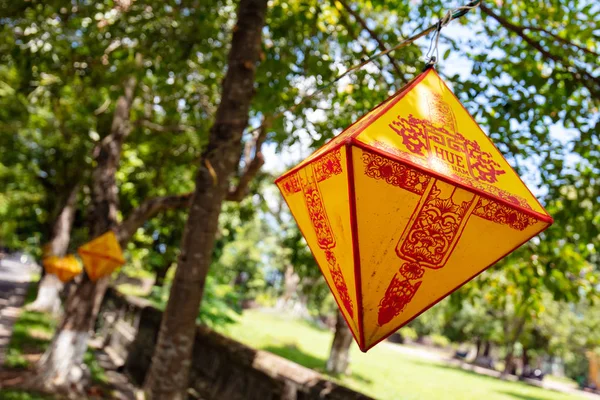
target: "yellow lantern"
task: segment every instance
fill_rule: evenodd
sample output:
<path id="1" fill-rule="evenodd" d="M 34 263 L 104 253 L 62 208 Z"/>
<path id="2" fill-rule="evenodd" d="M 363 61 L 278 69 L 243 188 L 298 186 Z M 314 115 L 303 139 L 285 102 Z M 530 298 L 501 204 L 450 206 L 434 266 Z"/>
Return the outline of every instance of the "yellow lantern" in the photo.
<path id="1" fill-rule="evenodd" d="M 63 283 L 66 283 L 82 272 L 82 268 L 78 260 L 72 255 L 68 255 L 64 257 L 50 256 L 45 257 L 42 261 L 44 267 L 47 273 L 56 275 Z"/>
<path id="2" fill-rule="evenodd" d="M 109 275 L 117 268 L 125 263 L 121 248 L 113 231 L 108 232 L 79 247 L 78 252 L 83 261 L 86 272 L 91 281 L 95 281 L 101 278 Z"/>
<path id="3" fill-rule="evenodd" d="M 281 177 L 276 182 L 303 234 L 361 350 L 366 351 L 552 224 L 552 219 L 435 71 L 429 69 Z"/>

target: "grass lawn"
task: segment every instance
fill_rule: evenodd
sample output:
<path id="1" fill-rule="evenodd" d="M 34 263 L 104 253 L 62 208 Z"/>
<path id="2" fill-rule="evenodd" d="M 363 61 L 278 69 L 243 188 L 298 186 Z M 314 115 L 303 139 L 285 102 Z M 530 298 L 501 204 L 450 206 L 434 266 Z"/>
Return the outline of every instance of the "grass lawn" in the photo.
<path id="1" fill-rule="evenodd" d="M 405 354 L 394 349 L 395 344 L 381 343 L 366 354 L 361 353 L 354 343 L 351 355 L 351 375 L 335 379 L 342 384 L 378 399 L 402 400 L 419 399 L 502 400 L 562 400 L 580 398 L 531 386 L 517 382 L 508 382 L 447 366 L 443 363 Z M 251 310 L 244 312 L 237 323 L 222 329 L 223 333 L 252 347 L 269 351 L 308 367 L 322 372 L 327 358 L 333 333 L 318 328 L 307 322 L 293 319 L 280 315 Z"/>

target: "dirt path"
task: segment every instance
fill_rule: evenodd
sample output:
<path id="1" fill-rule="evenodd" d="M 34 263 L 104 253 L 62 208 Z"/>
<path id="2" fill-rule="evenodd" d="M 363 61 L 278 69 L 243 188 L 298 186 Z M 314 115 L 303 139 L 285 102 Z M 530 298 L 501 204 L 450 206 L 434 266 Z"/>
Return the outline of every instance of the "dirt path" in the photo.
<path id="1" fill-rule="evenodd" d="M 9 260 L 0 260 L 0 370 L 3 366 L 7 348 L 12 334 L 12 328 L 19 315 L 26 296 L 28 286 L 34 273 L 38 267 L 32 264 L 23 264 L 17 261 Z"/>

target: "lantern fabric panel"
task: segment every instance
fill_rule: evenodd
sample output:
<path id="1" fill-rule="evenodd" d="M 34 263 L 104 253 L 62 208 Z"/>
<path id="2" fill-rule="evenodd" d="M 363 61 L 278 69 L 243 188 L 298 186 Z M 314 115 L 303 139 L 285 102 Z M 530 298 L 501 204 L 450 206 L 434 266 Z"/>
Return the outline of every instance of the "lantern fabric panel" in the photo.
<path id="1" fill-rule="evenodd" d="M 481 196 L 393 160 L 357 147 L 352 147 L 355 176 L 357 225 L 362 288 L 364 339 L 366 349 L 391 334 L 495 262 L 547 227 L 549 223 L 520 213 Z"/>
<path id="2" fill-rule="evenodd" d="M 306 165 L 301 165 L 277 183 L 296 221 L 300 221 L 299 226 L 343 315 L 356 339 L 359 333 L 356 289 L 352 232 L 350 217 L 350 205 L 347 201 L 348 193 L 348 168 L 346 148 L 338 146 L 323 152 L 310 163 Z"/>
<path id="3" fill-rule="evenodd" d="M 367 114 L 341 134 L 276 181 L 362 351 L 366 351 L 550 225 L 552 219 L 432 68 L 416 78 L 403 89 Z"/>
<path id="4" fill-rule="evenodd" d="M 92 254 L 80 253 L 80 257 L 81 257 L 86 269 L 86 272 L 91 280 L 95 281 L 100 278 L 111 274 L 115 269 L 119 267 L 122 263 L 107 257 L 103 257 L 98 254 Z"/>
<path id="5" fill-rule="evenodd" d="M 54 274 L 55 266 L 55 265 L 59 258 L 55 256 L 45 256 L 42 260 L 42 264 L 47 274 Z"/>
<path id="6" fill-rule="evenodd" d="M 81 246 L 78 250 L 78 252 L 84 264 L 86 272 L 91 281 L 95 281 L 101 278 L 109 275 L 117 268 L 126 262 L 123 257 L 122 250 L 113 231 L 109 231 L 104 234 Z"/>
<path id="7" fill-rule="evenodd" d="M 68 255 L 62 258 L 55 256 L 49 256 L 44 258 L 42 262 L 47 273 L 56 275 L 63 283 L 66 283 L 82 272 L 82 268 L 78 260 L 72 255 Z"/>

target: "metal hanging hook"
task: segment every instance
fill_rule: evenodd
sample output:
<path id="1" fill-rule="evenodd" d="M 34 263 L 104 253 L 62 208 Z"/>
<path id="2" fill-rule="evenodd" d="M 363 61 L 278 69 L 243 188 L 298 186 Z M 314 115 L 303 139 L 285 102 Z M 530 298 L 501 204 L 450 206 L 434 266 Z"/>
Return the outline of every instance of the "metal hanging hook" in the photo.
<path id="1" fill-rule="evenodd" d="M 439 41 L 442 28 L 448 25 L 451 21 L 464 15 L 472 9 L 477 7 L 481 4 L 481 0 L 473 1 L 468 4 L 446 12 L 442 18 L 437 22 L 433 37 L 432 37 L 429 48 L 426 54 L 426 58 L 428 59 L 425 69 L 427 69 L 436 64 L 439 60 Z"/>

